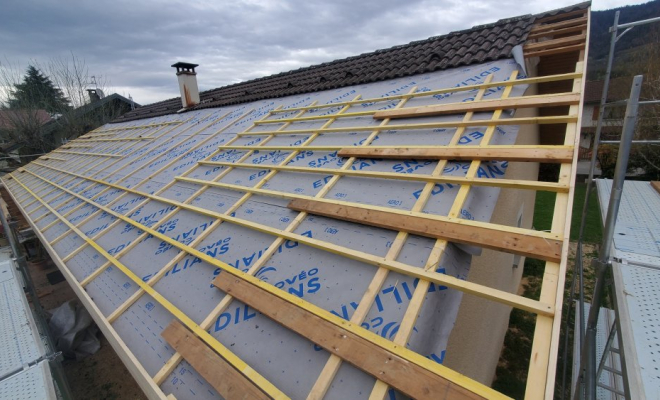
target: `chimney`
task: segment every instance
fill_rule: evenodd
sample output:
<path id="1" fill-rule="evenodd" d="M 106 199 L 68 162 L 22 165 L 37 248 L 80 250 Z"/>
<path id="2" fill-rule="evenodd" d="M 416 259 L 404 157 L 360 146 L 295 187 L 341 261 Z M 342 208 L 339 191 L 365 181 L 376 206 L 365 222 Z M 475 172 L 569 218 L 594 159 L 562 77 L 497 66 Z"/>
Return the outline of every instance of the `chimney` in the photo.
<path id="1" fill-rule="evenodd" d="M 87 89 L 88 94 L 90 99 L 90 103 L 93 103 L 100 100 L 101 98 L 101 97 L 97 91 L 96 89 Z"/>
<path id="2" fill-rule="evenodd" d="M 171 66 L 177 69 L 176 76 L 177 74 L 180 90 L 183 109 L 186 109 L 192 107 L 200 102 L 199 90 L 197 84 L 195 68 L 199 64 L 194 64 L 181 62 L 177 62 Z"/>

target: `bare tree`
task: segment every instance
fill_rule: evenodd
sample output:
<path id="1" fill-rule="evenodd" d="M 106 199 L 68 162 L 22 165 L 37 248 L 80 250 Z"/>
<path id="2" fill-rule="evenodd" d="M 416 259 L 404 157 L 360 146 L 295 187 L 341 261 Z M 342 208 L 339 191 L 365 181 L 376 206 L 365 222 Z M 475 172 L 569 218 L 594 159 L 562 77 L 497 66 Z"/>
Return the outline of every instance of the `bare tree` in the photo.
<path id="1" fill-rule="evenodd" d="M 121 111 L 111 103 L 91 104 L 88 89 L 93 89 L 100 93 L 107 92 L 107 81 L 100 75 L 92 76 L 84 60 L 71 53 L 70 57 L 54 58 L 45 63 L 31 61 L 28 71 L 32 68 L 50 82 L 66 101 L 66 106 L 56 107 L 44 107 L 44 93 L 37 91 L 21 97 L 21 101 L 17 101 L 17 91 L 24 88 L 27 79 L 19 65 L 8 61 L 0 64 L 0 112 L 5 121 L 0 121 L 1 134 L 6 141 L 24 144 L 24 154 L 45 153 L 60 145 L 62 140 L 71 140 L 107 121 L 120 115 Z M 44 118 L 45 112 L 51 118 Z"/>

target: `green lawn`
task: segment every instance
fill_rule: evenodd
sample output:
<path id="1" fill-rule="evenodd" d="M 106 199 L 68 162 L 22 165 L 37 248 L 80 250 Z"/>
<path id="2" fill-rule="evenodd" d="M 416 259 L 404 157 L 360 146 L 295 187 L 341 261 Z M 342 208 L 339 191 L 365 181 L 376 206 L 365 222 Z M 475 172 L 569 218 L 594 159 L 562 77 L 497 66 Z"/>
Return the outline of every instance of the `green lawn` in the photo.
<path id="1" fill-rule="evenodd" d="M 514 308 L 510 317 L 508 333 L 505 337 L 504 346 L 496 374 L 497 378 L 493 384 L 493 388 L 516 399 L 524 399 L 527 371 L 531 353 L 531 347 L 536 319 L 535 315 Z M 523 275 L 526 280 L 523 296 L 537 300 L 539 299 L 545 265 L 544 261 L 527 257 L 525 263 Z M 537 192 L 533 225 L 536 230 L 550 230 L 556 194 L 548 192 Z M 592 191 L 584 239 L 585 243 L 593 243 L 600 244 L 602 232 L 602 226 L 598 201 L 596 193 Z M 577 240 L 586 190 L 586 184 L 577 184 L 576 188 L 571 227 L 571 241 Z M 570 286 L 570 277 L 567 277 L 566 286 Z"/>
<path id="2" fill-rule="evenodd" d="M 538 230 L 549 230 L 551 226 L 556 194 L 549 192 L 543 192 L 539 191 L 536 195 L 535 211 L 533 223 L 534 228 Z M 584 238 L 584 243 L 600 243 L 602 232 L 602 225 L 597 195 L 594 190 L 591 195 L 589 208 L 587 212 L 587 221 Z M 575 197 L 573 205 L 573 213 L 571 227 L 571 241 L 577 240 L 586 190 L 586 184 L 576 184 Z"/>

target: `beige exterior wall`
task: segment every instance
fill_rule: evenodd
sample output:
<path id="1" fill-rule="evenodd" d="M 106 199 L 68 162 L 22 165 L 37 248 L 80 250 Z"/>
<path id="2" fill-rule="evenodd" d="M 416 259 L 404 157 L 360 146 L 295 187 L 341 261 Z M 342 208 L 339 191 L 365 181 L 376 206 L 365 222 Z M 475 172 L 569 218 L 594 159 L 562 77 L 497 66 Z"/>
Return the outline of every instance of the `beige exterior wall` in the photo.
<path id="1" fill-rule="evenodd" d="M 464 294 L 455 325 L 449 339 L 444 365 L 484 384 L 491 386 L 508 326 L 511 307 L 469 295 Z M 518 258 L 518 268 L 513 268 L 515 255 L 484 249 L 481 255 L 473 258 L 468 278 L 470 282 L 478 283 L 509 292 L 517 292 L 523 271 L 524 257 Z M 534 209 L 535 192 L 527 190 L 503 189 L 498 199 L 491 221 L 500 224 L 516 226 L 522 209 L 522 227 L 531 229 Z M 510 163 L 505 175 L 506 179 L 536 180 L 538 176 L 538 163 Z M 515 144 L 534 145 L 539 143 L 538 125 L 522 125 Z M 538 115 L 536 109 L 521 109 L 516 113 L 516 117 L 529 117 Z M 527 90 L 526 95 L 536 94 L 536 87 Z"/>

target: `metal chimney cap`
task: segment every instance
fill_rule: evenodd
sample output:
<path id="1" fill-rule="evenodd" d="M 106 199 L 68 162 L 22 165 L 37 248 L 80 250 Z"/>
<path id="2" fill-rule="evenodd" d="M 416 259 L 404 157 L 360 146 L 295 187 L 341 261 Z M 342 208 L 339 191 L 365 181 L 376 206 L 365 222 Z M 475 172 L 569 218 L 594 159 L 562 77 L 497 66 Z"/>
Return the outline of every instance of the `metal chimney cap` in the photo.
<path id="1" fill-rule="evenodd" d="M 194 68 L 200 66 L 197 64 L 182 62 L 178 62 L 170 66 L 177 69 L 177 74 L 181 72 L 190 72 L 194 73 L 195 72 Z"/>

